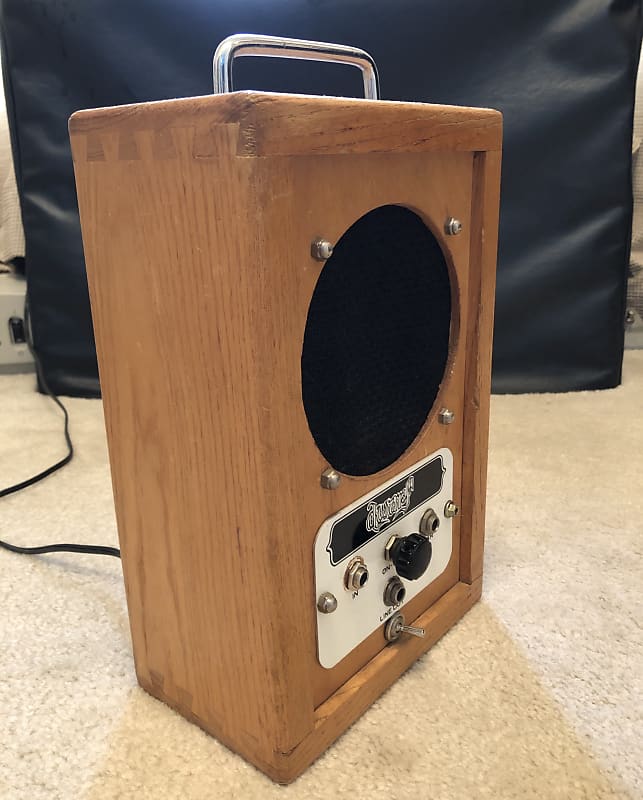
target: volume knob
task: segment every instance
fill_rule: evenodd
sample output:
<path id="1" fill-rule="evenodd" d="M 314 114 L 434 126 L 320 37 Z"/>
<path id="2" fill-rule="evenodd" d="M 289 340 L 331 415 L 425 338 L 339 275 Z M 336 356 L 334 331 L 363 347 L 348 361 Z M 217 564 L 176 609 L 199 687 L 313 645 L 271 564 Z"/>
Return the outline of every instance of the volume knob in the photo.
<path id="1" fill-rule="evenodd" d="M 418 533 L 412 533 L 407 536 L 396 538 L 390 547 L 389 556 L 399 575 L 408 580 L 415 580 L 421 577 L 428 567 L 432 556 L 432 548 L 431 541 L 426 537 Z"/>

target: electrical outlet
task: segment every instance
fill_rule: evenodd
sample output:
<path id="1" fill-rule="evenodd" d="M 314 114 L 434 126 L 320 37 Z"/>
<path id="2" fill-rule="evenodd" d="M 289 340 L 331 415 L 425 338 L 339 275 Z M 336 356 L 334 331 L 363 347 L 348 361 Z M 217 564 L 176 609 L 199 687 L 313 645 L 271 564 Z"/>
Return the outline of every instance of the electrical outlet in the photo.
<path id="1" fill-rule="evenodd" d="M 24 309 L 26 289 L 26 282 L 24 278 L 11 273 L 0 274 L 0 373 L 32 372 L 36 369 L 27 343 L 26 328 L 24 317 Z"/>

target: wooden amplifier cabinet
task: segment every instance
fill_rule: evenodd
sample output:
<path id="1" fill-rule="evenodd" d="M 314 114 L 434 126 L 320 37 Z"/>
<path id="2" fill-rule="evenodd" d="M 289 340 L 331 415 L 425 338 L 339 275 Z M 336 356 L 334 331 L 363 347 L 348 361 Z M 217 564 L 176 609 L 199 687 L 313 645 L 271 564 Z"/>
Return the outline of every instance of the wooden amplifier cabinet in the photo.
<path id="1" fill-rule="evenodd" d="M 491 355 L 502 116 L 491 110 L 407 103 L 246 92 L 233 93 L 78 112 L 69 120 L 102 388 L 116 510 L 137 676 L 142 687 L 280 782 L 291 782 L 477 601 L 481 593 Z M 370 475 L 336 471 L 315 443 L 302 398 L 302 351 L 311 301 L 321 275 L 332 265 L 323 241 L 338 244 L 353 225 L 375 208 L 409 208 L 435 238 L 448 269 L 451 305 L 446 366 L 425 421 L 399 458 Z M 314 548 L 323 523 L 412 469 L 432 454 L 451 452 L 451 494 L 461 513 L 449 519 L 448 560 L 439 576 L 394 610 L 427 635 L 386 641 L 383 621 L 333 666 L 320 664 L 318 624 L 330 625 L 334 617 L 318 609 Z M 401 265 L 391 263 L 391 304 Z M 342 609 L 361 592 L 336 597 Z M 389 354 L 379 367 L 386 376 Z M 381 322 L 369 320 L 373 333 Z"/>

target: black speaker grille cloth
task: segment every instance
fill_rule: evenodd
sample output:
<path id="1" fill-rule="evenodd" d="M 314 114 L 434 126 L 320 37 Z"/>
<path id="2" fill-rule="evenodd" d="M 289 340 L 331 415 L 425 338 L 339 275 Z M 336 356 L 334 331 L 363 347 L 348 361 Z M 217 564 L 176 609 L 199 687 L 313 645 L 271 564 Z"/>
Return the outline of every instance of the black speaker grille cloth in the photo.
<path id="1" fill-rule="evenodd" d="M 368 475 L 388 466 L 401 456 L 418 434 L 433 406 L 447 363 L 451 314 L 451 299 L 448 267 L 438 242 L 422 220 L 407 208 L 390 205 L 377 208 L 357 220 L 336 243 L 333 254 L 323 267 L 309 306 L 302 353 L 302 398 L 310 430 L 322 454 L 335 469 L 351 475 Z"/>

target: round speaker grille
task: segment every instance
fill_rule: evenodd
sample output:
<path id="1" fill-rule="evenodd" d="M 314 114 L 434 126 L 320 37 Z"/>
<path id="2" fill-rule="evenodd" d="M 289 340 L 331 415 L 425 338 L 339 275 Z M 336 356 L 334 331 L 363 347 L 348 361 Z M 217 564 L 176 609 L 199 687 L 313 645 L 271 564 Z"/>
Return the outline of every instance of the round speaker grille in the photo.
<path id="1" fill-rule="evenodd" d="M 308 424 L 318 448 L 333 468 L 350 475 L 368 475 L 383 469 L 399 458 L 418 435 L 435 401 L 447 363 L 451 317 L 451 292 L 447 264 L 438 242 L 420 217 L 405 207 L 390 205 L 376 208 L 357 220 L 340 238 L 320 274 L 309 306 L 302 351 L 302 397 Z"/>

